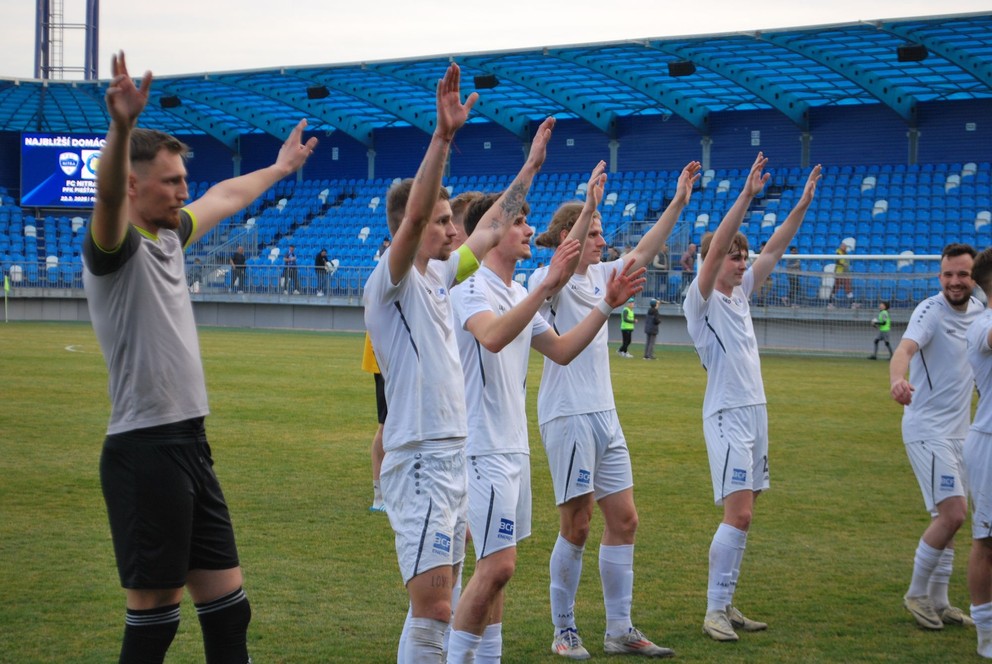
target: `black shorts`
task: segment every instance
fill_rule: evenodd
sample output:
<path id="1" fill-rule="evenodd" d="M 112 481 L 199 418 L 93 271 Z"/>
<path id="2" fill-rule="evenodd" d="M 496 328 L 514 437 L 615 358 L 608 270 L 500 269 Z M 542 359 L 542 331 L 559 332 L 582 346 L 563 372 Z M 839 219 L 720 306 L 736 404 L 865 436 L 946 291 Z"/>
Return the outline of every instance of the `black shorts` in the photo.
<path id="1" fill-rule="evenodd" d="M 379 424 L 384 424 L 387 416 L 387 407 L 385 395 L 384 380 L 380 372 L 374 374 L 376 397 L 377 411 Z"/>
<path id="2" fill-rule="evenodd" d="M 184 587 L 190 569 L 223 570 L 240 566 L 233 529 L 221 488 L 212 467 L 213 463 L 203 424 L 203 417 L 192 420 L 106 436 L 100 462 L 101 485 L 107 507 L 118 570 L 122 586 L 131 589 L 158 589 Z"/>

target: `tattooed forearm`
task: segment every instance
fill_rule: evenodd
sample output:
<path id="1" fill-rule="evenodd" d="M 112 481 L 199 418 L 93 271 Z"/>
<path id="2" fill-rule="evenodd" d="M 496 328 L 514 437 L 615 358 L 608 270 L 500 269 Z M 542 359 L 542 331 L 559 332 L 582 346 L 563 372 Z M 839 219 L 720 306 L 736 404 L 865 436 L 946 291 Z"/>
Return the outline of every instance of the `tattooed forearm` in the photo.
<path id="1" fill-rule="evenodd" d="M 506 220 L 513 220 L 520 212 L 523 206 L 529 187 L 515 181 L 505 192 L 500 206 L 502 214 L 500 215 Z"/>

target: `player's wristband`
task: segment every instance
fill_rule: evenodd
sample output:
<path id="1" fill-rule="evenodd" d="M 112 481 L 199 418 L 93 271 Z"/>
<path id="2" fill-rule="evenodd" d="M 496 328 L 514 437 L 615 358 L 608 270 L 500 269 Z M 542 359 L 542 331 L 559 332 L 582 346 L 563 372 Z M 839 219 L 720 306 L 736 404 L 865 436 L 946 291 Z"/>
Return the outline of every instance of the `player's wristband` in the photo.
<path id="1" fill-rule="evenodd" d="M 596 308 L 607 317 L 608 317 L 612 314 L 613 308 L 608 304 L 604 298 L 597 303 Z"/>

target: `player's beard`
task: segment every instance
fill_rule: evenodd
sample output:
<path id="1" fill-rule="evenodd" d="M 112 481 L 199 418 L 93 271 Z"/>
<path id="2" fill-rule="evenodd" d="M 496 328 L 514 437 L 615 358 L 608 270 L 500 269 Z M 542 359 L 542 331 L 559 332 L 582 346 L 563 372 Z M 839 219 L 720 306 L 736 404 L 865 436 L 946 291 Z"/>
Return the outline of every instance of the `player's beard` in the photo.
<path id="1" fill-rule="evenodd" d="M 963 289 L 960 295 L 956 296 L 946 290 L 944 293 L 945 298 L 952 307 L 961 307 L 967 303 L 971 296 L 971 292 L 966 289 Z"/>

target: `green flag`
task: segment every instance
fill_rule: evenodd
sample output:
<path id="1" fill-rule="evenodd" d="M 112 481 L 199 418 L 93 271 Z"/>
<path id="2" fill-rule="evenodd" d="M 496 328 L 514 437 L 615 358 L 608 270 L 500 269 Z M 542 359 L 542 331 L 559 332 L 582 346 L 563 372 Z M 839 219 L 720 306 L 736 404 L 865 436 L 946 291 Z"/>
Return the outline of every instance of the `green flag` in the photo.
<path id="1" fill-rule="evenodd" d="M 4 278 L 4 291 L 5 293 L 9 293 L 10 289 L 10 284 L 9 277 L 5 275 Z"/>

